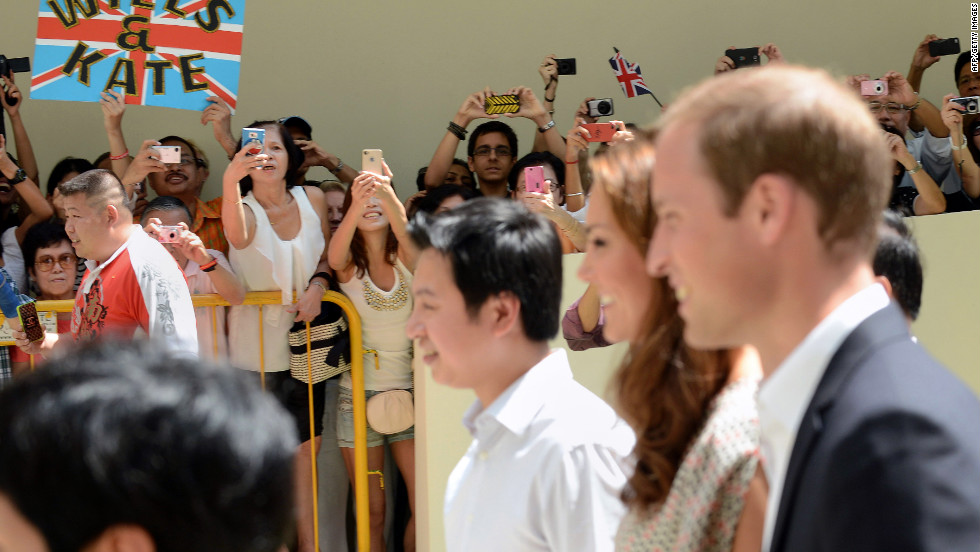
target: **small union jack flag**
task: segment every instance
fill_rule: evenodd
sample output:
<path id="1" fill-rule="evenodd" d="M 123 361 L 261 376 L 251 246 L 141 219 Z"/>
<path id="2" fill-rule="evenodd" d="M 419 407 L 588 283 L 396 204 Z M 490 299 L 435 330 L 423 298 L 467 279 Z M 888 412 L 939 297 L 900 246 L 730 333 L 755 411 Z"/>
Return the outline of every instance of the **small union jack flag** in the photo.
<path id="1" fill-rule="evenodd" d="M 234 111 L 237 101 L 244 18 L 245 0 L 188 0 L 152 3 L 122 0 L 39 0 L 39 16 L 31 85 L 31 99 L 97 102 L 103 89 L 112 88 L 125 94 L 127 104 L 150 105 L 202 111 L 208 104 L 205 98 L 215 95 L 223 99 Z"/>
<path id="2" fill-rule="evenodd" d="M 618 81 L 626 96 L 630 98 L 643 94 L 648 94 L 653 95 L 652 91 L 646 85 L 640 73 L 640 67 L 636 64 L 630 63 L 624 59 L 618 49 L 615 49 L 615 55 L 609 61 L 616 75 Z"/>

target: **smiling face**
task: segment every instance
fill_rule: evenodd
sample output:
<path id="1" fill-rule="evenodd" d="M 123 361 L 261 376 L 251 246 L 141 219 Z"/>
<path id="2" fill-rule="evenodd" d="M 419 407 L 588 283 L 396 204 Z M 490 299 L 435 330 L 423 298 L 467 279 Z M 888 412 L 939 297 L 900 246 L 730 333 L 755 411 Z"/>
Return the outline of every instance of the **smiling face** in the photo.
<path id="1" fill-rule="evenodd" d="M 372 197 L 367 200 L 367 206 L 357 224 L 357 229 L 363 232 L 369 232 L 387 229 L 389 222 L 382 209 L 381 202 L 377 197 Z"/>
<path id="2" fill-rule="evenodd" d="M 752 248 L 746 222 L 739 213 L 730 218 L 724 213 L 720 185 L 709 173 L 700 155 L 694 130 L 690 125 L 680 124 L 667 128 L 658 139 L 658 154 L 651 191 L 658 222 L 647 254 L 647 268 L 650 275 L 667 277 L 678 301 L 678 310 L 685 323 L 685 340 L 695 348 L 723 348 L 747 343 L 743 332 L 765 297 L 759 286 L 760 254 Z"/>
<path id="3" fill-rule="evenodd" d="M 441 384 L 456 388 L 473 388 L 485 380 L 479 367 L 490 330 L 487 326 L 483 307 L 475 318 L 470 317 L 462 294 L 455 282 L 452 265 L 448 258 L 433 249 L 426 249 L 419 256 L 412 284 L 414 302 L 413 311 L 406 325 L 406 333 L 410 339 L 417 339 L 416 354 L 421 354 L 423 362 L 432 370 L 433 379 Z"/>
<path id="4" fill-rule="evenodd" d="M 97 209 L 90 205 L 84 193 L 77 193 L 63 197 L 66 214 L 66 221 L 65 228 L 77 256 L 99 262 L 105 261 L 115 249 L 106 253 L 104 245 L 105 239 L 111 227 L 107 205 Z"/>
<path id="5" fill-rule="evenodd" d="M 644 251 L 640 251 L 636 243 L 622 228 L 613 209 L 608 195 L 602 185 L 597 185 L 590 198 L 590 207 L 587 215 L 588 239 L 584 259 L 579 269 L 578 277 L 594 286 L 599 295 L 605 317 L 604 337 L 613 342 L 625 341 L 636 342 L 641 336 L 644 318 L 653 298 L 656 279 L 646 274 L 644 266 Z"/>
<path id="6" fill-rule="evenodd" d="M 150 187 L 160 196 L 171 196 L 183 198 L 195 196 L 202 187 L 207 176 L 207 170 L 202 167 L 199 167 L 193 152 L 187 144 L 178 140 L 165 140 L 161 145 L 168 146 L 181 146 L 181 163 L 166 164 L 166 171 L 150 173 L 148 177 Z"/>

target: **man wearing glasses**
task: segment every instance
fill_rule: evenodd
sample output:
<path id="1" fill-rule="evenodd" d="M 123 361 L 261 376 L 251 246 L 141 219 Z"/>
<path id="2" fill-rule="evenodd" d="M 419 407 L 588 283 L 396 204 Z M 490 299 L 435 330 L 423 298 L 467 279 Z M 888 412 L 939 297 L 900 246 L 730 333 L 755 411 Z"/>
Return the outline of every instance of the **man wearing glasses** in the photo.
<path id="1" fill-rule="evenodd" d="M 476 174 L 480 191 L 487 197 L 509 197 L 507 177 L 518 156 L 517 136 L 509 125 L 497 120 L 491 120 L 480 125 L 472 132 L 467 143 L 467 159 L 470 170 Z M 452 164 L 459 143 L 467 138 L 467 126 L 476 119 L 498 119 L 500 114 L 486 114 L 485 107 L 486 98 L 498 95 L 488 88 L 469 95 L 449 123 L 446 133 L 437 148 L 425 174 L 425 188 L 433 188 L 442 184 Z M 505 94 L 517 96 L 519 103 L 518 111 L 503 115 L 509 118 L 522 117 L 533 121 L 545 139 L 547 149 L 560 158 L 564 155 L 565 147 L 562 138 L 556 129 L 552 117 L 529 88 L 519 87 L 508 90 Z"/>
<path id="2" fill-rule="evenodd" d="M 946 212 L 970 209 L 972 204 L 962 191 L 962 183 L 953 166 L 948 131 L 943 122 L 939 111 L 933 104 L 918 96 L 905 78 L 895 71 L 887 73 L 879 79 L 888 83 L 888 96 L 863 96 L 884 131 L 905 136 L 912 135 L 906 141 L 907 150 L 916 161 L 912 167 L 905 167 L 906 172 L 897 188 L 915 188 L 914 176 L 920 171 L 925 171 L 940 188 L 946 199 Z M 865 74 L 848 79 L 855 89 L 860 89 L 860 81 L 872 80 Z"/>
<path id="3" fill-rule="evenodd" d="M 204 243 L 206 248 L 218 250 L 227 255 L 229 247 L 223 232 L 221 220 L 221 195 L 206 202 L 200 199 L 200 193 L 209 175 L 208 164 L 204 157 L 193 144 L 186 139 L 178 136 L 168 136 L 157 141 L 151 140 L 145 141 L 121 180 L 126 187 L 148 180 L 150 186 L 158 196 L 169 196 L 178 198 L 186 205 L 191 214 L 192 222 L 189 226 L 189 230 L 199 236 Z M 180 162 L 166 164 L 159 161 L 159 153 L 153 148 L 160 145 L 165 146 L 179 146 L 181 150 Z"/>

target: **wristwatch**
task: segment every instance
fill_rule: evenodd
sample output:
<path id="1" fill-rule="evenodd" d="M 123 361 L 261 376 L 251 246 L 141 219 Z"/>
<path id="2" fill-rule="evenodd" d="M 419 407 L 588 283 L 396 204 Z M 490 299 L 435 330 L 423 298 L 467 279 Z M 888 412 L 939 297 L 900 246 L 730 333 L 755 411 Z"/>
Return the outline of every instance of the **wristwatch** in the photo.
<path id="1" fill-rule="evenodd" d="M 27 174 L 25 170 L 21 168 L 18 168 L 15 173 L 13 177 L 7 179 L 10 185 L 15 185 L 24 181 L 27 179 Z"/>
<path id="2" fill-rule="evenodd" d="M 539 127 L 538 130 L 539 132 L 543 133 L 552 128 L 556 125 L 554 120 L 550 120 L 547 124 L 542 127 Z"/>

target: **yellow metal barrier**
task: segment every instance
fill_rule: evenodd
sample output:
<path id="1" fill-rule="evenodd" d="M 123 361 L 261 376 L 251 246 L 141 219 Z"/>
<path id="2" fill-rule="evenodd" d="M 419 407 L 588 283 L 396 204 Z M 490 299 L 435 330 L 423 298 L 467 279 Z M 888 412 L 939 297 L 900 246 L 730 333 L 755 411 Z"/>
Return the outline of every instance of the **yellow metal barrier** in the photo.
<path id="1" fill-rule="evenodd" d="M 340 305 L 347 317 L 350 337 L 354 427 L 354 474 L 355 506 L 358 549 L 364 551 L 370 550 L 370 536 L 368 494 L 367 436 L 366 405 L 364 383 L 362 333 L 360 320 L 354 306 L 345 295 L 333 291 L 326 291 L 322 300 Z M 263 390 L 265 382 L 263 340 L 262 305 L 281 305 L 281 292 L 248 292 L 243 305 L 258 305 L 260 310 L 259 320 L 260 374 Z M 231 305 L 218 294 L 204 294 L 191 296 L 195 307 L 211 307 L 214 351 L 217 358 L 217 318 L 214 307 Z M 36 305 L 38 312 L 72 312 L 74 305 L 74 300 L 38 301 Z M 307 323 L 307 355 L 310 435 L 312 435 L 315 421 L 312 399 L 312 372 L 309 333 L 309 323 Z M 313 495 L 317 497 L 318 479 L 316 463 L 316 447 L 310 446 L 310 460 L 313 479 Z M 314 545 L 319 548 L 318 500 L 314 500 Z M 15 345 L 10 341 L 4 341 L 0 345 Z M 33 355 L 30 363 L 33 370 Z M 0 324 L 4 320 L 0 313 Z"/>

